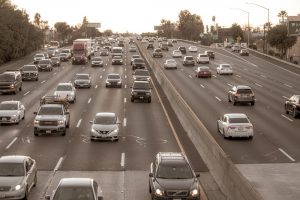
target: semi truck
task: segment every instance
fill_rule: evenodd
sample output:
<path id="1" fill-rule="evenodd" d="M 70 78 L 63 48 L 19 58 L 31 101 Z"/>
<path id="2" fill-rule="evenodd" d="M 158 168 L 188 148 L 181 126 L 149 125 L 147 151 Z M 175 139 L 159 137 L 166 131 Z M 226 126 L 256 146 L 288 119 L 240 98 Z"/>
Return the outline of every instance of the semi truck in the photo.
<path id="1" fill-rule="evenodd" d="M 72 64 L 86 64 L 91 57 L 92 53 L 92 40 L 90 39 L 77 39 L 73 41 L 73 45 L 72 50 L 73 51 Z"/>

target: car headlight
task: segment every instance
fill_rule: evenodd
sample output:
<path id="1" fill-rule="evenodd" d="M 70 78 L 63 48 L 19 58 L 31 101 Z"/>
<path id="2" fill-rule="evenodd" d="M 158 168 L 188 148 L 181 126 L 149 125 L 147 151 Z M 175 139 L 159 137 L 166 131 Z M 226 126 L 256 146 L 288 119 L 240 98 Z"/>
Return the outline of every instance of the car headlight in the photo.
<path id="1" fill-rule="evenodd" d="M 58 123 L 59 125 L 63 125 L 64 124 L 64 120 L 59 120 Z"/>
<path id="2" fill-rule="evenodd" d="M 114 134 L 118 133 L 119 129 L 118 131 L 118 128 L 114 130 L 110 133 Z"/>
<path id="3" fill-rule="evenodd" d="M 120 81 L 122 80 L 118 81 L 118 85 L 119 84 L 123 83 Z"/>
<path id="4" fill-rule="evenodd" d="M 156 189 L 155 192 L 156 195 L 159 196 L 163 196 L 163 191 L 159 189 Z"/>
<path id="5" fill-rule="evenodd" d="M 91 128 L 91 132 L 93 133 L 97 133 L 97 131 L 93 128 Z"/>
<path id="6" fill-rule="evenodd" d="M 19 184 L 14 187 L 12 189 L 15 191 L 21 190 L 24 186 L 23 184 Z"/>
<path id="7" fill-rule="evenodd" d="M 16 85 L 12 84 L 11 83 L 10 88 L 14 88 L 15 86 Z"/>
<path id="8" fill-rule="evenodd" d="M 133 92 L 133 95 L 137 95 L 137 92 Z"/>
<path id="9" fill-rule="evenodd" d="M 34 125 L 39 125 L 39 121 L 38 120 L 34 120 Z"/>
<path id="10" fill-rule="evenodd" d="M 194 189 L 190 191 L 190 195 L 194 197 L 199 195 L 199 193 L 198 189 Z"/>
<path id="11" fill-rule="evenodd" d="M 11 117 L 12 119 L 16 119 L 17 117 L 17 115 L 12 115 Z"/>
<path id="12" fill-rule="evenodd" d="M 152 94 L 149 92 L 147 92 L 146 95 L 149 96 Z"/>

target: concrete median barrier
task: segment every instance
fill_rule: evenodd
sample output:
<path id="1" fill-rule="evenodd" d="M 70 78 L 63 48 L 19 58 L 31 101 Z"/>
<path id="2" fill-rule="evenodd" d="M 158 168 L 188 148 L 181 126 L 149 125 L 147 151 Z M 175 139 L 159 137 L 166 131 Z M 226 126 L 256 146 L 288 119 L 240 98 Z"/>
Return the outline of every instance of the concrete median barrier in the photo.
<path id="1" fill-rule="evenodd" d="M 212 175 L 222 191 L 227 197 L 227 199 L 234 200 L 261 200 L 263 199 L 259 193 L 254 189 L 252 184 L 246 179 L 233 163 L 230 158 L 221 148 L 209 132 L 186 102 L 181 96 L 176 89 L 164 74 L 161 67 L 155 60 L 151 59 L 151 54 L 143 47 L 138 42 L 137 45 L 142 55 L 161 86 L 170 103 L 183 127 L 199 153 L 208 167 L 211 174 Z"/>

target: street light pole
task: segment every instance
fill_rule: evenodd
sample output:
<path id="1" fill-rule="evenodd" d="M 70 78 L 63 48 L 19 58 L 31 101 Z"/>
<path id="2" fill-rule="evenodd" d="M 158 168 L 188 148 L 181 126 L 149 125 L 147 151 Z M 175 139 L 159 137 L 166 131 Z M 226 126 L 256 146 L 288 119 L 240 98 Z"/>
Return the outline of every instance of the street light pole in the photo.
<path id="1" fill-rule="evenodd" d="M 268 19 L 267 30 L 267 34 L 266 41 L 268 41 L 269 35 L 270 22 L 269 21 L 269 8 L 267 8 L 258 4 L 254 3 L 250 3 L 248 2 L 245 4 L 250 4 L 255 5 L 262 8 L 267 10 L 268 14 Z M 268 43 L 266 43 L 266 50 L 268 54 Z"/>
<path id="2" fill-rule="evenodd" d="M 246 32 L 248 32 L 247 37 L 247 46 L 249 49 L 250 42 L 250 38 L 249 40 L 250 36 L 250 32 L 249 19 L 249 14 L 251 14 L 247 11 L 237 8 L 231 8 L 234 9 L 239 10 L 245 13 L 247 13 L 248 17 L 248 28 L 247 26 L 248 31 Z"/>

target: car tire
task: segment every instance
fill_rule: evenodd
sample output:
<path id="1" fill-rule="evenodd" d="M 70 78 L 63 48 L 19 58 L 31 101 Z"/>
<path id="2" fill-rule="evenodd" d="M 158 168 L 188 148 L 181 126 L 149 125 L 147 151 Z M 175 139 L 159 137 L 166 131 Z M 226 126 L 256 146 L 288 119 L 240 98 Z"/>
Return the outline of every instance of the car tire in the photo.
<path id="1" fill-rule="evenodd" d="M 231 103 L 232 102 L 229 94 L 228 96 L 228 102 Z"/>
<path id="2" fill-rule="evenodd" d="M 28 187 L 26 187 L 24 199 L 23 197 L 23 200 L 27 200 L 28 198 Z"/>
<path id="3" fill-rule="evenodd" d="M 233 101 L 233 105 L 236 106 L 237 104 L 237 102 L 235 101 Z"/>
<path id="4" fill-rule="evenodd" d="M 251 140 L 253 139 L 253 136 L 251 136 L 247 137 Z"/>
<path id="5" fill-rule="evenodd" d="M 25 110 L 24 112 L 24 116 L 23 114 L 22 120 L 26 119 L 25 118 Z"/>
<path id="6" fill-rule="evenodd" d="M 64 130 L 61 135 L 64 136 L 66 135 L 66 130 Z"/>
<path id="7" fill-rule="evenodd" d="M 134 102 L 134 100 L 135 99 L 131 98 L 131 102 Z"/>
<path id="8" fill-rule="evenodd" d="M 33 187 L 36 187 L 37 183 L 37 174 L 36 172 L 34 179 Z"/>
<path id="9" fill-rule="evenodd" d="M 39 136 L 39 134 L 38 133 L 34 131 L 34 136 Z"/>
<path id="10" fill-rule="evenodd" d="M 151 99 L 152 98 L 148 99 L 148 103 L 151 103 Z"/>
<path id="11" fill-rule="evenodd" d="M 254 106 L 255 104 L 254 100 L 252 103 L 251 101 L 251 106 Z"/>
<path id="12" fill-rule="evenodd" d="M 294 108 L 292 114 L 292 115 L 295 119 L 297 117 L 297 113 L 296 108 Z"/>

